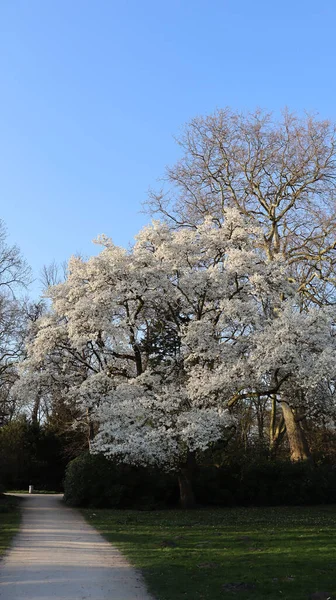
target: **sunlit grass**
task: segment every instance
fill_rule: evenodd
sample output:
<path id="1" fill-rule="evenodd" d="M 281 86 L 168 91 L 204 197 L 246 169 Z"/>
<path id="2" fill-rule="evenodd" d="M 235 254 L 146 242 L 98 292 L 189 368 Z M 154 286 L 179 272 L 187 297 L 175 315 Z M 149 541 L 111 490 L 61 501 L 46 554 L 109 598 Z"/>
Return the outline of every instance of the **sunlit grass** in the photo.
<path id="1" fill-rule="evenodd" d="M 9 546 L 14 536 L 18 531 L 20 523 L 20 500 L 16 498 L 4 496 L 0 495 L 0 560 Z"/>
<path id="2" fill-rule="evenodd" d="M 134 511 L 88 510 L 83 511 L 88 520 L 127 555 L 132 563 L 141 569 L 149 587 L 158 600 L 205 600 L 242 599 L 261 600 L 266 599 L 307 600 L 316 591 L 324 591 L 336 596 L 335 559 L 336 506 L 323 506 L 319 507 L 239 508 L 235 509 L 202 510 L 189 512 L 177 511 L 139 512 Z"/>

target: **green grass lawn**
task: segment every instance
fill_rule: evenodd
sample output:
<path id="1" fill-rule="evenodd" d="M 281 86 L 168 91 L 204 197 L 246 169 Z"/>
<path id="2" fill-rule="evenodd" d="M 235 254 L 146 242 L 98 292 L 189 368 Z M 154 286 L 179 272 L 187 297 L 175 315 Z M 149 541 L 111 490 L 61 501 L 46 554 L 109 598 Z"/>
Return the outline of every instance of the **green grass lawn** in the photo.
<path id="1" fill-rule="evenodd" d="M 12 497 L 4 496 L 0 495 L 0 561 L 11 542 L 13 537 L 18 531 L 20 523 L 20 499 Z"/>
<path id="2" fill-rule="evenodd" d="M 158 600 L 261 600 L 266 599 L 307 600 L 316 592 L 328 592 L 332 598 L 336 598 L 336 546 L 336 506 L 318 506 L 314 507 L 299 507 L 208 509 L 187 512 L 174 511 L 141 512 L 85 509 L 83 513 L 91 524 L 100 530 L 109 541 L 119 547 L 135 566 L 141 569 L 149 588 Z M 328 596 L 316 595 L 319 600 Z"/>

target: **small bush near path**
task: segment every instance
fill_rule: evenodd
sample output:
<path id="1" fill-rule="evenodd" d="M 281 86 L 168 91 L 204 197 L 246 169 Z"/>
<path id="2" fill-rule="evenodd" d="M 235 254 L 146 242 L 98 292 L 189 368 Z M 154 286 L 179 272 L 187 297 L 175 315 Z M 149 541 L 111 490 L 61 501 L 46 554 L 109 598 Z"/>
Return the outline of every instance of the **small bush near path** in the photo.
<path id="1" fill-rule="evenodd" d="M 14 536 L 18 531 L 20 523 L 20 500 L 21 499 L 9 496 L 0 495 L 0 559 L 2 558 L 10 544 Z"/>
<path id="2" fill-rule="evenodd" d="M 134 565 L 141 569 L 149 588 L 158 600 L 276 600 L 303 600 L 313 598 L 336 598 L 336 582 L 334 574 L 335 558 L 336 505 L 310 507 L 242 508 L 184 511 L 159 511 L 151 512 L 104 510 L 82 510 L 88 521 L 104 534 L 107 539 L 121 549 Z"/>

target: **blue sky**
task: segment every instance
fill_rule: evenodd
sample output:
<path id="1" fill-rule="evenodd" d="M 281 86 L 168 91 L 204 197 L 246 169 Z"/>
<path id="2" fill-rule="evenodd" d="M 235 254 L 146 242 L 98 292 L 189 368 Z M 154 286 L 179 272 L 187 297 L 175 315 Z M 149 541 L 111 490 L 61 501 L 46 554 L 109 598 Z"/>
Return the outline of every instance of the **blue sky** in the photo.
<path id="1" fill-rule="evenodd" d="M 336 120 L 335 38 L 336 4 L 333 0 L 318 1 L 304 0 L 202 0 L 122 0 L 0 0 L 0 217 L 6 222 L 11 240 L 18 243 L 37 277 L 41 267 L 54 259 L 60 262 L 77 252 L 89 255 L 97 251 L 90 241 L 100 233 L 106 233 L 118 244 L 127 245 L 148 218 L 139 212 L 148 190 L 164 172 L 165 166 L 175 162 L 179 154 L 173 136 L 178 134 L 184 123 L 196 115 L 209 113 L 219 107 L 230 106 L 235 109 L 253 109 L 258 106 L 277 112 L 285 106 L 298 111 L 306 110 L 319 112 L 321 117 Z M 35 283 L 31 294 L 36 295 L 39 287 Z"/>

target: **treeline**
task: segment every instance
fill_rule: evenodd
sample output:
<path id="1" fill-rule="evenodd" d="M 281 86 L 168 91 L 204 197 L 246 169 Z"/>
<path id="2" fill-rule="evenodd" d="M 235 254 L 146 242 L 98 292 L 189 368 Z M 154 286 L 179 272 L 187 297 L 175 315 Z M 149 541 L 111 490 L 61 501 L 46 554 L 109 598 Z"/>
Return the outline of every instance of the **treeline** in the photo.
<path id="1" fill-rule="evenodd" d="M 91 455 L 84 450 L 74 459 L 76 452 L 71 439 L 48 425 L 35 425 L 25 418 L 18 418 L 0 429 L 0 471 L 2 478 L 2 489 L 27 491 L 30 484 L 38 490 L 65 492 L 65 499 L 72 506 L 110 507 L 120 509 L 129 508 L 148 510 L 176 506 L 179 502 L 179 488 L 176 474 L 153 467 L 149 468 L 122 464 L 100 455 Z M 336 437 L 331 431 L 320 431 L 318 435 L 312 436 L 312 461 L 288 461 L 288 445 L 284 442 L 277 456 L 272 456 L 266 446 L 260 446 L 259 441 L 250 441 L 246 446 L 238 432 L 225 449 L 219 447 L 201 457 L 192 476 L 196 505 L 231 506 L 332 503 L 336 502 L 336 471 L 335 467 Z"/>
<path id="2" fill-rule="evenodd" d="M 62 443 L 62 438 L 47 425 L 41 426 L 23 416 L 15 419 L 0 429 L 0 463 L 1 483 L 3 489 L 28 491 L 28 486 L 33 485 L 37 490 L 62 491 L 65 468 L 69 461 Z"/>
<path id="3" fill-rule="evenodd" d="M 150 194 L 149 210 L 159 218 L 140 232 L 131 250 L 120 248 L 103 235 L 99 240 L 103 251 L 89 260 L 73 257 L 61 278 L 54 265 L 44 271 L 48 302 L 31 305 L 26 314 L 20 349 L 11 362 L 15 375 L 4 400 L 3 432 L 15 426 L 23 412 L 29 425 L 38 425 L 41 436 L 53 434 L 63 461 L 78 457 L 68 468 L 65 482 L 68 501 L 82 504 L 133 505 L 137 497 L 151 505 L 179 501 L 186 507 L 198 503 L 261 503 L 326 501 L 334 498 L 336 337 L 335 332 L 335 207 L 335 127 L 312 117 L 300 118 L 287 112 L 276 122 L 268 113 L 239 114 L 227 109 L 189 123 L 180 141 L 183 157 L 167 171 L 165 189 Z M 89 448 L 93 457 L 83 455 Z"/>

